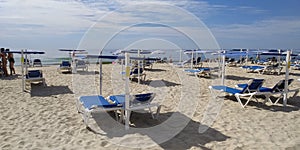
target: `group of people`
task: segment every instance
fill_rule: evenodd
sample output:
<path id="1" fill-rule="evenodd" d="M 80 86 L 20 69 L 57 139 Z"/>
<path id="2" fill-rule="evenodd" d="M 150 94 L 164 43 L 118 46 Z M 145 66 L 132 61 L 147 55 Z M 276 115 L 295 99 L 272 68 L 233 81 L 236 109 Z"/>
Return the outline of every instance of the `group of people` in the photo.
<path id="1" fill-rule="evenodd" d="M 1 48 L 0 59 L 1 57 L 0 66 L 0 70 L 2 70 L 4 75 L 7 76 L 9 75 L 8 72 L 7 67 L 7 62 L 9 62 L 10 74 L 11 75 L 14 74 L 15 74 L 14 64 L 15 62 L 13 55 L 13 53 L 9 53 L 9 49 Z"/>

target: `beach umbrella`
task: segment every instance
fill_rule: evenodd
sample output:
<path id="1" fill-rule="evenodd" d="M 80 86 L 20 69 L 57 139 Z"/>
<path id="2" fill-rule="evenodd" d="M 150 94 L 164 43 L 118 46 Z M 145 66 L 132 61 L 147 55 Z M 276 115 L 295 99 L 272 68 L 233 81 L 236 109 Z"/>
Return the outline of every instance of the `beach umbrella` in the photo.
<path id="1" fill-rule="evenodd" d="M 155 50 L 157 51 L 154 51 L 150 54 L 165 54 L 165 51 L 159 50 Z"/>

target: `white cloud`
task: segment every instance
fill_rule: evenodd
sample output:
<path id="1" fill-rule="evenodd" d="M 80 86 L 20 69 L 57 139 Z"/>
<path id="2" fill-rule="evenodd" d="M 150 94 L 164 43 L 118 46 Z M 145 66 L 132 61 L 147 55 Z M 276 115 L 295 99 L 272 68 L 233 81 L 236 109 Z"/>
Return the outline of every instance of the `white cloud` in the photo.
<path id="1" fill-rule="evenodd" d="M 2 31 L 8 36 L 10 35 L 14 36 L 16 33 L 20 36 L 29 36 L 49 34 L 68 34 L 73 32 L 77 32 L 87 28 L 93 23 L 92 19 L 96 18 L 106 13 L 106 10 L 102 11 L 98 10 L 92 10 L 81 3 L 72 1 L 65 1 L 43 0 L 44 1 L 36 0 L 29 0 L 25 1 L 19 0 L 10 0 L 12 1 L 0 2 L 3 7 L 0 11 L 1 15 L 0 26 L 6 30 Z"/>
<path id="2" fill-rule="evenodd" d="M 299 43 L 300 37 L 300 18 L 278 18 L 276 19 L 272 19 L 259 21 L 252 24 L 243 24 L 223 25 L 217 26 L 210 28 L 219 41 L 230 41 L 231 45 L 227 44 L 226 43 L 225 47 L 252 47 L 255 45 L 262 46 L 263 48 L 276 47 L 294 48 Z"/>

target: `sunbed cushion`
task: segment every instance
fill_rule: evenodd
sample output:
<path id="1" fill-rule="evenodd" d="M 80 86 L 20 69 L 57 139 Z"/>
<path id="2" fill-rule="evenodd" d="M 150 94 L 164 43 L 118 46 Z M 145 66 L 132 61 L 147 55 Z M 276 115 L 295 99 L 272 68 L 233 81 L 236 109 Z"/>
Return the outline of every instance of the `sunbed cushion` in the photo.
<path id="1" fill-rule="evenodd" d="M 258 90 L 261 92 L 272 92 L 274 90 L 272 88 L 262 87 Z"/>
<path id="2" fill-rule="evenodd" d="M 81 96 L 79 100 L 80 100 L 80 101 L 86 109 L 90 109 L 89 110 L 94 108 L 97 107 L 109 108 L 116 107 L 120 106 L 120 104 L 116 102 L 114 103 L 110 103 L 102 96 Z"/>
<path id="3" fill-rule="evenodd" d="M 243 93 L 244 89 L 242 90 L 237 89 L 225 86 L 212 86 L 213 89 L 222 91 L 233 94 L 238 94 L 239 92 L 239 94 Z"/>
<path id="4" fill-rule="evenodd" d="M 210 71 L 210 68 L 199 68 L 200 71 Z"/>
<path id="5" fill-rule="evenodd" d="M 187 69 L 183 71 L 193 73 L 196 73 L 201 71 L 197 69 Z"/>
<path id="6" fill-rule="evenodd" d="M 108 99 L 119 104 L 125 104 L 125 95 L 111 95 L 113 96 L 109 96 Z"/>

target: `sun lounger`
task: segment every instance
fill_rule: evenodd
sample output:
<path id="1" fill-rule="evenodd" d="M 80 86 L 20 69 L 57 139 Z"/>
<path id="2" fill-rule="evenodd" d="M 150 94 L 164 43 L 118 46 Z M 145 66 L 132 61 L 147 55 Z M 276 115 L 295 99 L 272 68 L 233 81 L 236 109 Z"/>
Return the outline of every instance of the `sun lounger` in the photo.
<path id="1" fill-rule="evenodd" d="M 146 94 L 142 94 L 130 95 L 130 102 L 128 110 L 129 110 L 129 117 L 127 118 L 130 118 L 130 115 L 132 111 L 135 111 L 148 109 L 148 110 L 150 114 L 151 112 L 152 118 L 157 118 L 159 114 L 161 106 L 157 103 L 152 103 L 153 98 L 154 100 L 155 94 L 153 93 L 144 93 Z M 124 103 L 125 103 L 125 95 L 116 95 L 112 96 L 109 96 L 109 99 L 113 101 L 118 101 Z M 154 114 L 151 109 L 153 107 L 157 107 L 156 116 L 154 116 Z"/>
<path id="2" fill-rule="evenodd" d="M 265 66 L 264 68 L 256 69 L 257 70 L 253 70 L 262 74 L 273 74 L 277 72 L 279 76 L 281 72 L 281 69 L 282 71 L 283 67 L 279 66 L 279 64 L 275 65 L 273 65 Z"/>
<path id="3" fill-rule="evenodd" d="M 280 80 L 279 82 L 274 85 L 274 86 L 270 88 L 266 87 L 262 87 L 259 89 L 259 93 L 258 94 L 264 95 L 266 96 L 266 100 L 264 101 L 268 101 L 274 104 L 278 103 L 278 101 L 282 98 L 283 98 L 285 84 L 285 80 Z M 293 92 L 294 92 L 294 95 L 291 97 L 295 97 L 299 92 L 299 87 L 298 89 L 294 89 L 292 90 L 288 89 L 288 93 Z M 270 97 L 274 95 L 279 95 L 274 103 L 271 101 Z M 288 85 L 289 85 L 295 80 L 293 79 L 289 79 L 288 81 Z"/>
<path id="4" fill-rule="evenodd" d="M 144 64 L 144 69 L 146 67 L 150 69 L 152 69 L 153 65 L 153 63 L 149 61 L 146 61 Z"/>
<path id="5" fill-rule="evenodd" d="M 295 70 L 300 70 L 300 65 L 298 64 L 293 64 L 295 65 L 291 65 L 291 68 Z"/>
<path id="6" fill-rule="evenodd" d="M 38 66 L 42 67 L 42 63 L 40 59 L 34 59 L 33 63 L 33 67 Z"/>
<path id="7" fill-rule="evenodd" d="M 92 116 L 91 113 L 106 112 L 110 111 L 114 111 L 115 113 L 116 118 L 118 121 L 118 116 L 117 111 L 122 109 L 123 105 L 124 104 L 117 101 L 109 101 L 102 96 L 97 95 L 95 96 L 83 96 L 79 97 L 77 102 L 76 103 L 78 112 L 81 113 L 82 113 L 83 120 L 87 127 L 89 127 L 89 120 Z"/>
<path id="8" fill-rule="evenodd" d="M 210 77 L 211 71 L 211 69 L 210 68 L 200 67 L 202 68 L 194 69 L 186 69 L 183 71 L 187 72 L 192 73 L 197 77 Z"/>
<path id="9" fill-rule="evenodd" d="M 77 60 L 76 63 L 76 69 L 82 69 L 83 71 L 87 71 L 88 70 L 88 66 L 85 62 L 84 60 Z"/>
<path id="10" fill-rule="evenodd" d="M 62 73 L 63 72 L 71 72 L 72 70 L 71 63 L 68 61 L 62 61 L 62 62 L 58 68 L 58 70 L 57 68 L 58 72 Z"/>
<path id="11" fill-rule="evenodd" d="M 231 95 L 234 95 L 242 107 L 244 108 L 253 97 L 254 96 L 255 96 L 258 90 L 262 85 L 264 81 L 264 79 L 252 79 L 246 84 L 240 84 L 240 87 L 241 89 L 224 86 L 209 86 L 211 92 L 214 97 L 215 95 L 215 98 L 219 95 L 213 91 L 218 91 L 225 92 Z M 243 104 L 240 98 L 242 97 L 249 97 L 245 103 Z"/>
<path id="12" fill-rule="evenodd" d="M 255 71 L 265 68 L 262 66 L 242 66 L 241 68 L 248 70 L 246 71 L 249 72 L 255 72 Z"/>
<path id="13" fill-rule="evenodd" d="M 133 68 L 131 72 L 130 73 L 130 77 L 128 77 L 132 80 L 134 78 L 138 78 L 139 76 L 141 80 L 145 81 L 146 77 L 146 73 L 145 73 L 143 68 L 139 68 L 140 70 L 140 74 L 138 74 L 138 68 Z"/>
<path id="14" fill-rule="evenodd" d="M 43 76 L 42 71 L 40 70 L 29 70 L 25 77 L 26 86 L 27 85 L 28 85 L 32 83 L 36 83 L 40 82 L 45 86 L 46 86 L 45 79 Z"/>
<path id="15" fill-rule="evenodd" d="M 156 103 L 152 103 L 153 98 L 154 100 L 155 94 L 153 93 L 147 93 L 145 94 L 130 95 L 130 107 L 125 110 L 129 110 L 129 113 L 127 118 L 124 117 L 125 105 L 125 95 L 113 95 L 106 98 L 103 97 L 98 95 L 94 96 L 83 96 L 79 97 L 76 103 L 78 112 L 82 114 L 84 122 L 88 128 L 89 119 L 92 117 L 91 113 L 104 112 L 113 111 L 115 112 L 116 120 L 122 121 L 125 119 L 129 119 L 130 121 L 130 115 L 132 111 L 134 111 L 148 109 L 154 119 L 155 118 L 157 117 L 160 111 L 161 106 L 160 105 Z M 152 107 L 157 107 L 156 115 L 155 117 L 151 110 Z M 120 118 L 118 117 L 118 113 L 121 113 Z"/>

